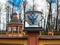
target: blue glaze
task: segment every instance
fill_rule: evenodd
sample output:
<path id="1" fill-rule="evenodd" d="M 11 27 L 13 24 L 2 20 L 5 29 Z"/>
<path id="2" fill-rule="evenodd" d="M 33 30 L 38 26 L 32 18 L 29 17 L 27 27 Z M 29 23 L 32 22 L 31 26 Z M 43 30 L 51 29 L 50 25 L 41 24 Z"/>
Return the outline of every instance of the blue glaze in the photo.
<path id="1" fill-rule="evenodd" d="M 37 16 L 33 14 L 32 14 L 28 16 L 28 19 L 31 21 L 32 25 L 33 25 L 36 20 L 38 16 L 37 14 Z"/>

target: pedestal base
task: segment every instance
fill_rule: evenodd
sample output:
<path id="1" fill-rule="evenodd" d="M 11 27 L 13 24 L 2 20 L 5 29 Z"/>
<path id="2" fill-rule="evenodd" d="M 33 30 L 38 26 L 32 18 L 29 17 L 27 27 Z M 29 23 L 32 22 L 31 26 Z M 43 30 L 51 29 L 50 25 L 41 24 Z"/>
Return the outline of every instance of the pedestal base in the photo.
<path id="1" fill-rule="evenodd" d="M 28 45 L 39 45 L 38 41 L 39 39 L 39 32 L 29 32 L 28 35 Z"/>

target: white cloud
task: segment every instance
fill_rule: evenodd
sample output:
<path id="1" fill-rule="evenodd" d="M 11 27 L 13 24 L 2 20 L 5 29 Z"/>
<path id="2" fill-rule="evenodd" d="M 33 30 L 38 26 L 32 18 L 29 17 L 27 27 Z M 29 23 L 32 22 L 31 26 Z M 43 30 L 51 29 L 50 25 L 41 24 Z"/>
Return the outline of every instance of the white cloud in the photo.
<path id="1" fill-rule="evenodd" d="M 0 2 L 5 3 L 6 3 L 7 0 L 0 0 Z"/>

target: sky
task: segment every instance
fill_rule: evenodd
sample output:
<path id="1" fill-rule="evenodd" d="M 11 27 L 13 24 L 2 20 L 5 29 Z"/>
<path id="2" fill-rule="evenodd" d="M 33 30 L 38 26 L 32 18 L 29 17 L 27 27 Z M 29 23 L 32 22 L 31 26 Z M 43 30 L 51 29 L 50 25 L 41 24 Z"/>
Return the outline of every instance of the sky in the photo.
<path id="1" fill-rule="evenodd" d="M 0 2 L 1 2 L 5 3 L 7 0 L 0 0 Z"/>

